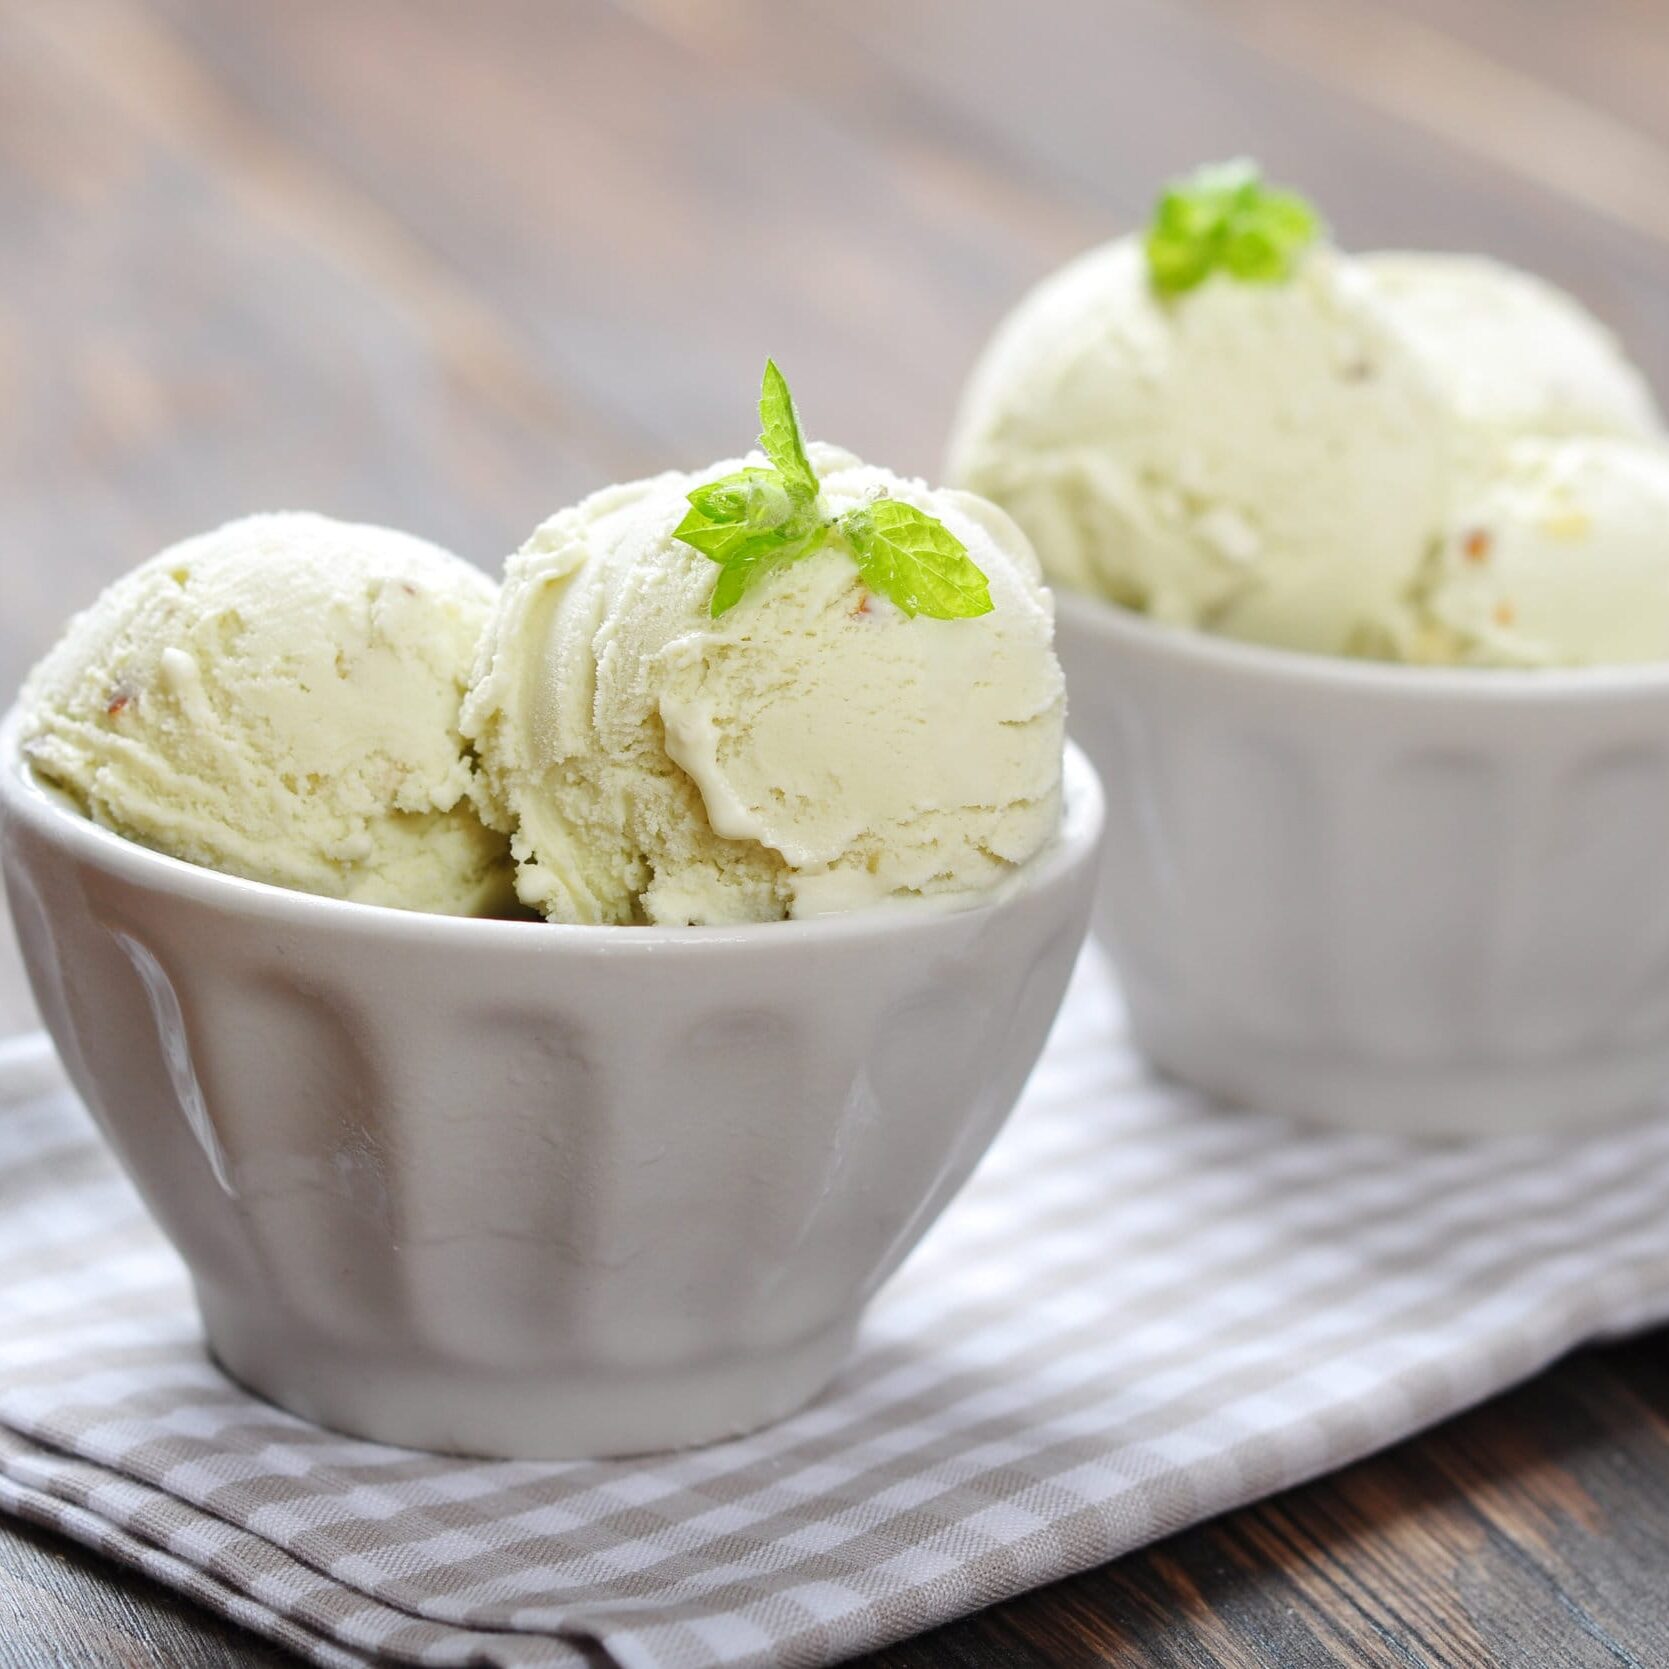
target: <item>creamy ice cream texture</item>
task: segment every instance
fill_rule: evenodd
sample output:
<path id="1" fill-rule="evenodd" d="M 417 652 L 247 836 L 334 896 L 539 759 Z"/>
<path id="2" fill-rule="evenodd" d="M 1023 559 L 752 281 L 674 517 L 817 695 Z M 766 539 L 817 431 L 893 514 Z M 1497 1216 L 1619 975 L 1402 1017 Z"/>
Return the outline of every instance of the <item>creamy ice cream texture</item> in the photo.
<path id="1" fill-rule="evenodd" d="M 1643 662 L 1669 659 L 1669 449 L 1612 437 L 1560 439 L 1524 438 L 1506 448 L 1499 467 L 1457 506 L 1435 550 L 1418 594 L 1424 626 L 1419 659 L 1525 667 Z"/>
<path id="2" fill-rule="evenodd" d="M 497 593 L 494 582 L 448 552 L 402 533 L 305 514 L 252 516 L 172 547 L 116 581 L 68 630 L 30 677 L 21 698 L 22 748 L 35 773 L 115 832 L 171 855 L 246 878 L 333 897 L 446 913 L 478 913 L 510 902 L 507 841 L 483 823 L 469 798 L 473 773 L 456 721 L 478 637 Z"/>
<path id="3" fill-rule="evenodd" d="M 1027 540 L 1005 514 L 966 493 L 932 491 L 830 448 L 806 449 L 782 374 L 767 363 L 760 454 L 692 476 L 671 474 L 602 492 L 550 519 L 509 564 L 504 589 L 442 550 L 400 533 L 301 514 L 255 516 L 170 548 L 111 585 L 36 668 L 20 697 L 20 746 L 37 777 L 120 835 L 205 867 L 312 893 L 433 912 L 495 913 L 521 899 L 560 922 L 722 924 L 832 913 L 897 899 L 972 901 L 1015 877 L 1058 827 L 1064 700 L 1049 597 Z"/>
<path id="4" fill-rule="evenodd" d="M 1051 577 L 1175 622 L 1322 652 L 1344 652 L 1391 615 L 1444 503 L 1447 411 L 1425 361 L 1398 336 L 1371 281 L 1331 251 L 1316 251 L 1283 283 L 1247 284 L 1219 275 L 1177 299 L 1155 294 L 1141 242 L 1129 238 L 1092 252 L 1042 284 L 1002 327 L 970 383 L 950 449 L 949 478 L 1008 508 L 1032 538 Z"/>
<path id="5" fill-rule="evenodd" d="M 1527 435 L 1613 435 L 1652 438 L 1660 433 L 1661 421 L 1644 377 L 1627 359 L 1613 335 L 1573 299 L 1538 277 L 1484 258 L 1454 254 L 1383 252 L 1358 256 L 1353 263 L 1369 279 L 1387 309 L 1399 335 L 1423 361 L 1461 427 L 1460 439 L 1487 442 Z"/>
<path id="6" fill-rule="evenodd" d="M 700 484 L 767 461 L 762 456 L 608 489 L 549 519 L 510 563 L 464 710 L 463 728 L 478 749 L 488 802 L 513 839 L 521 899 L 559 922 L 722 924 L 816 915 L 912 897 L 964 901 L 1002 884 L 1053 837 L 1058 821 L 1064 705 L 1062 677 L 1052 649 L 1052 609 L 1029 544 L 1008 516 L 966 493 L 930 490 L 829 447 L 812 446 L 809 459 L 830 517 L 888 499 L 936 516 L 986 576 L 992 608 L 975 618 L 911 617 L 865 582 L 838 532 L 805 558 L 771 572 L 728 611 L 714 618 L 715 563 L 674 537 Z"/>
<path id="7" fill-rule="evenodd" d="M 1005 506 L 1029 533 L 1051 578 L 1170 621 L 1277 646 L 1332 653 L 1420 658 L 1445 639 L 1420 614 L 1433 549 L 1502 466 L 1503 452 L 1522 438 L 1607 435 L 1655 443 L 1662 425 L 1644 382 L 1600 324 L 1552 286 L 1494 263 L 1462 256 L 1383 254 L 1351 258 L 1318 241 L 1250 281 L 1218 266 L 1178 293 L 1156 287 L 1148 246 L 1133 236 L 1091 252 L 1041 284 L 1002 325 L 970 379 L 951 442 L 948 478 Z M 1542 651 L 1554 660 L 1584 659 L 1594 643 L 1550 632 Z M 1603 583 L 1609 566 L 1598 560 L 1583 583 Z M 1641 556 L 1669 562 L 1661 536 Z M 1478 656 L 1500 639 L 1471 639 Z"/>

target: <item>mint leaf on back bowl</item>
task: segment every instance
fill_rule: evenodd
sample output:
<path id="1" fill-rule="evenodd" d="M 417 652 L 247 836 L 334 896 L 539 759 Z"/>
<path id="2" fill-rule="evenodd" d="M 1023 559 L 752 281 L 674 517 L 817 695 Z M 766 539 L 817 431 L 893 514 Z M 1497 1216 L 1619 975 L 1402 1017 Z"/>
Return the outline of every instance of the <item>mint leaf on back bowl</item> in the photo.
<path id="1" fill-rule="evenodd" d="M 861 575 L 870 586 L 911 617 L 921 613 L 939 619 L 969 618 L 993 611 L 986 575 L 970 559 L 965 546 L 936 518 L 905 501 L 882 498 L 842 516 L 837 526 L 854 551 Z"/>
<path id="2" fill-rule="evenodd" d="M 1299 194 L 1269 186 L 1254 161 L 1239 159 L 1203 167 L 1166 187 L 1155 208 L 1144 242 L 1152 285 L 1162 294 L 1175 295 L 1192 288 L 1219 271 L 1243 283 L 1277 283 L 1290 277 L 1302 252 L 1324 235 L 1325 225 L 1314 207 Z"/>

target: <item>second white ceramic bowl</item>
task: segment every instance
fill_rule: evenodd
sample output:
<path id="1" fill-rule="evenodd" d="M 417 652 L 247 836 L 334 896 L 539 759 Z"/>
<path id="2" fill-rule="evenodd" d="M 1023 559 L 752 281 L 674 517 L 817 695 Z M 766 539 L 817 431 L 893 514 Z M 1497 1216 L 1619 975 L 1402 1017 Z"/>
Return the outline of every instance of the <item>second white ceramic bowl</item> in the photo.
<path id="1" fill-rule="evenodd" d="M 351 1433 L 416 1447 L 514 1457 L 602 1456 L 694 1443 L 748 1430 L 800 1406 L 827 1382 L 847 1349 L 863 1305 L 959 1188 L 1015 1102 L 1043 1044 L 1086 928 L 1103 810 L 1093 771 L 1069 751 L 1063 832 L 1012 893 L 963 912 L 911 908 L 734 929 L 585 928 L 419 915 L 285 892 L 173 861 L 92 826 L 29 779 L 10 731 L 0 732 L 0 840 L 12 906 L 38 1002 L 77 1087 L 192 1274 L 212 1348 L 235 1377 L 295 1412 Z"/>
<path id="2" fill-rule="evenodd" d="M 1230 1100 L 1333 1124 L 1426 1135 L 1588 1129 L 1641 1112 L 1669 1089 L 1669 666 L 1539 673 L 1384 666 L 1260 649 L 1158 624 L 1095 599 L 1059 595 L 1058 648 L 1068 676 L 1072 733 L 1101 771 L 1108 800 L 1108 834 L 1096 925 L 1118 964 L 1138 1041 L 1160 1067 Z"/>

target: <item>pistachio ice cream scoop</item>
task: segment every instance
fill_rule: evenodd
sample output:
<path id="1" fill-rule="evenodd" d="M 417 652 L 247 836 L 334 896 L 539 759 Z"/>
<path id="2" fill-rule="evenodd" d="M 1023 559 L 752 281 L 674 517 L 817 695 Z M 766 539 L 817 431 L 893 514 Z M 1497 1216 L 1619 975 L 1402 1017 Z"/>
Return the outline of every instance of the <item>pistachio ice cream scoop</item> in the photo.
<path id="1" fill-rule="evenodd" d="M 1608 436 L 1658 446 L 1663 426 L 1646 384 L 1607 331 L 1577 303 L 1540 279 L 1476 257 L 1387 253 L 1354 258 L 1328 245 L 1313 210 L 1242 163 L 1204 169 L 1166 190 L 1146 231 L 1091 252 L 1042 283 L 1001 326 L 970 380 L 950 446 L 949 478 L 1002 504 L 1031 536 L 1050 579 L 1168 621 L 1293 650 L 1423 660 L 1445 647 L 1479 660 L 1508 647 L 1499 632 L 1467 629 L 1465 644 L 1427 617 L 1432 554 L 1486 500 L 1518 494 L 1523 465 L 1505 461 L 1517 441 Z M 1570 662 L 1610 653 L 1575 612 L 1568 642 L 1552 620 L 1533 655 Z M 1623 467 L 1601 497 L 1635 502 L 1642 465 Z M 1472 599 L 1482 581 L 1467 568 L 1461 590 Z M 1587 481 L 1593 473 L 1581 450 L 1572 467 Z M 1586 583 L 1606 585 L 1601 561 Z"/>
<path id="2" fill-rule="evenodd" d="M 1485 258 L 1459 254 L 1382 252 L 1355 258 L 1389 311 L 1398 332 L 1423 360 L 1461 426 L 1459 438 L 1481 455 L 1494 443 L 1524 436 L 1613 435 L 1643 439 L 1661 436 L 1662 420 L 1645 379 L 1625 355 L 1613 334 L 1573 298 L 1536 276 Z"/>
<path id="3" fill-rule="evenodd" d="M 1669 659 L 1669 449 L 1611 437 L 1527 438 L 1507 446 L 1496 469 L 1460 502 L 1442 533 L 1420 592 L 1420 657 L 1432 661 L 1527 667 L 1637 663 Z"/>
<path id="4" fill-rule="evenodd" d="M 931 490 L 827 446 L 804 447 L 785 383 L 768 367 L 760 453 L 693 474 L 669 474 L 601 492 L 549 519 L 510 562 L 463 713 L 494 816 L 513 836 L 520 898 L 564 922 L 718 924 L 809 916 L 915 898 L 967 903 L 1002 885 L 1053 838 L 1058 823 L 1064 704 L 1062 676 L 1052 649 L 1052 609 L 1026 538 L 1006 515 L 967 493 Z"/>
<path id="5" fill-rule="evenodd" d="M 1303 221 L 1275 246 L 1256 239 L 1263 217 L 1285 226 L 1284 195 L 1265 192 L 1252 176 L 1206 179 L 1194 192 L 1200 212 L 1236 213 L 1265 261 L 1242 273 L 1231 242 L 1178 271 L 1170 252 L 1194 253 L 1207 236 L 1127 237 L 1083 256 L 1035 289 L 1000 329 L 971 378 L 950 445 L 949 478 L 1007 508 L 1032 538 L 1049 577 L 1174 622 L 1284 646 L 1338 654 L 1383 642 L 1444 503 L 1449 417 L 1440 382 L 1394 326 L 1378 289 Z"/>
<path id="6" fill-rule="evenodd" d="M 497 587 L 458 557 L 404 533 L 304 513 L 249 516 L 171 547 L 117 580 L 70 627 L 29 678 L 21 698 L 20 742 L 32 770 L 100 824 L 169 855 L 250 879 L 339 898 L 442 913 L 477 914 L 511 901 L 506 838 L 484 826 L 471 801 L 472 769 L 456 722 L 464 684 Z"/>

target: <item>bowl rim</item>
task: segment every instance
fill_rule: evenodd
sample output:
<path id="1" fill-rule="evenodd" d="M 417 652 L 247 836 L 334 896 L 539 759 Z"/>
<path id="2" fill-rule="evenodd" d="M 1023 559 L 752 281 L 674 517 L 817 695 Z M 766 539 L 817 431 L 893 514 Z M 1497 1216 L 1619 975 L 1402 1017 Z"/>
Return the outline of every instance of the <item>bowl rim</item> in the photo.
<path id="1" fill-rule="evenodd" d="M 52 795 L 35 777 L 21 751 L 21 709 L 16 705 L 0 719 L 0 829 L 16 818 L 61 850 L 123 883 L 249 918 L 295 927 L 358 929 L 401 939 L 420 939 L 461 949 L 493 947 L 643 950 L 651 947 L 769 945 L 890 937 L 933 922 L 974 922 L 1016 906 L 1035 893 L 1057 886 L 1094 863 L 1105 821 L 1105 797 L 1096 769 L 1072 740 L 1063 743 L 1061 822 L 1052 841 L 989 894 L 967 904 L 932 900 L 908 900 L 824 916 L 718 926 L 676 926 L 556 923 L 542 920 L 455 916 L 317 895 L 218 871 L 152 849 L 100 825 Z"/>
<path id="2" fill-rule="evenodd" d="M 1552 668 L 1446 667 L 1363 660 L 1239 641 L 1198 628 L 1161 621 L 1095 595 L 1054 585 L 1057 622 L 1123 647 L 1215 672 L 1267 683 L 1337 692 L 1352 691 L 1400 701 L 1457 700 L 1480 703 L 1591 702 L 1669 695 L 1669 661 Z"/>

